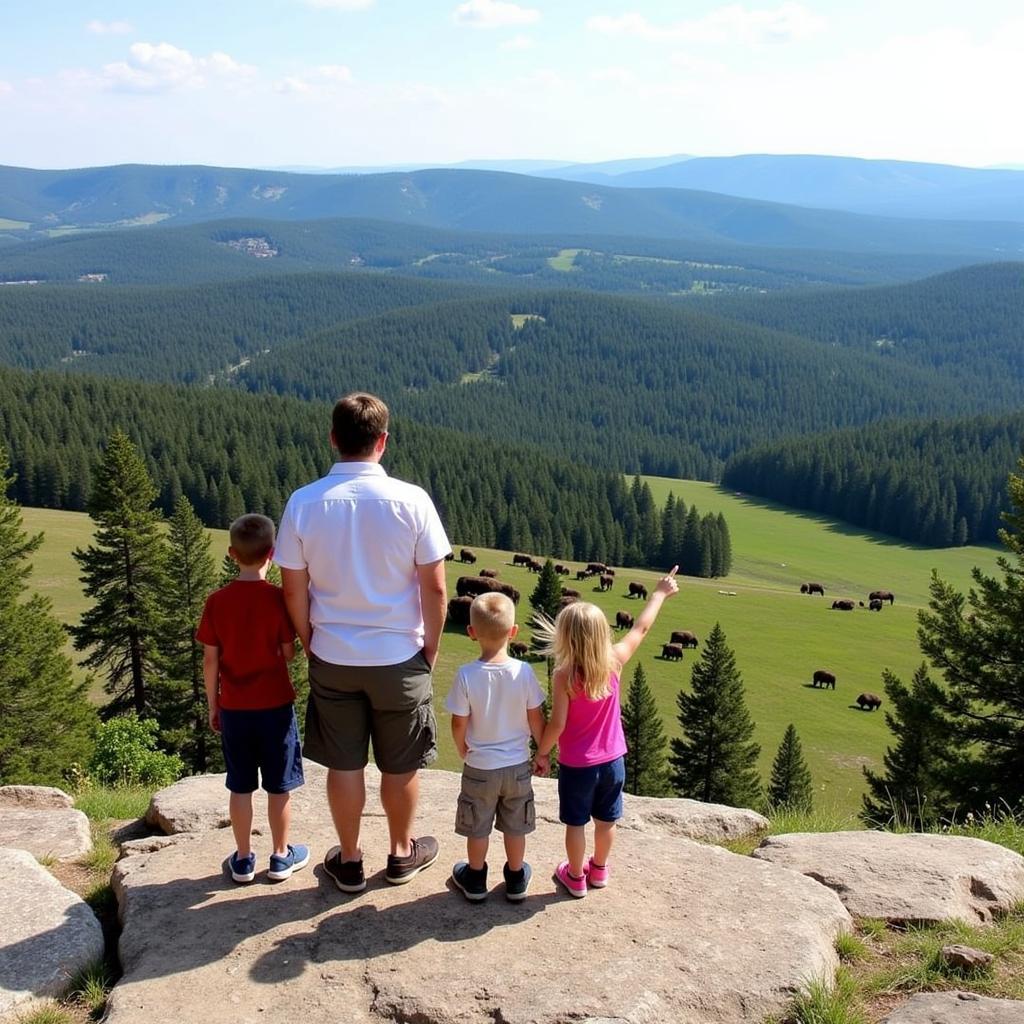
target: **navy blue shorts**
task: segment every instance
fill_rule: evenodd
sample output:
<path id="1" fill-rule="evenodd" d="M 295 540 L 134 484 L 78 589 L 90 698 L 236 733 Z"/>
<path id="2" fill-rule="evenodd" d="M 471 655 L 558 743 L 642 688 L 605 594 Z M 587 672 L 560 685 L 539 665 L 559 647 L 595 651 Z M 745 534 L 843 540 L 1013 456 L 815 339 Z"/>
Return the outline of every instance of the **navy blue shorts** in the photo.
<path id="1" fill-rule="evenodd" d="M 598 765 L 583 767 L 572 767 L 559 764 L 558 769 L 559 816 L 562 823 L 572 826 L 586 825 L 592 817 L 597 821 L 614 822 L 623 816 L 623 803 L 622 796 L 625 778 L 624 756 L 614 760 Z"/>
<path id="2" fill-rule="evenodd" d="M 293 704 L 288 704 L 281 707 L 263 710 L 220 710 L 220 719 L 222 746 L 227 770 L 226 787 L 233 793 L 245 794 L 254 792 L 259 787 L 262 776 L 262 788 L 269 794 L 281 794 L 301 786 L 304 781 L 301 748 Z"/>

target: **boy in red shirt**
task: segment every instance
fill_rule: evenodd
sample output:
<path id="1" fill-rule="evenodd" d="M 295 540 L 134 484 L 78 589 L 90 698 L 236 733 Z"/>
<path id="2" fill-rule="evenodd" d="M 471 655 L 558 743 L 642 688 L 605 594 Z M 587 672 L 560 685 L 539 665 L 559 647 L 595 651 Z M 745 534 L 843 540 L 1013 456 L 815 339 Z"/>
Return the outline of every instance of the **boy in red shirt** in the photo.
<path id="1" fill-rule="evenodd" d="M 290 791 L 304 783 L 301 750 L 293 704 L 295 696 L 286 665 L 294 656 L 295 631 L 286 610 L 281 590 L 265 580 L 274 545 L 274 524 L 268 517 L 249 513 L 231 523 L 229 555 L 240 566 L 238 578 L 209 596 L 195 638 L 204 645 L 204 674 L 211 728 L 220 733 L 227 771 L 226 786 L 230 790 L 229 814 L 237 848 L 228 861 L 233 881 L 246 884 L 255 878 L 256 856 L 251 847 L 253 811 L 252 794 L 258 787 L 260 774 L 268 799 L 268 816 L 274 845 L 267 878 L 281 881 L 308 864 L 310 850 L 302 844 L 288 844 Z"/>

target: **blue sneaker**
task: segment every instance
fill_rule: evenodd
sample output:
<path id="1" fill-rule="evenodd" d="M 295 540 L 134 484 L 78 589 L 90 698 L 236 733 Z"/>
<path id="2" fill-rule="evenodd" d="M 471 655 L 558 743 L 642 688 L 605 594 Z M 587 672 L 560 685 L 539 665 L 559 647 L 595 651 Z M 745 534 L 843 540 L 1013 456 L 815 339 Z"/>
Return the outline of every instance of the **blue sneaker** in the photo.
<path id="1" fill-rule="evenodd" d="M 243 858 L 239 857 L 236 851 L 230 856 L 228 864 L 232 879 L 237 883 L 251 883 L 255 876 L 256 856 L 253 852 Z"/>
<path id="2" fill-rule="evenodd" d="M 268 879 L 275 881 L 285 880 L 290 877 L 293 872 L 299 870 L 307 865 L 309 860 L 309 850 L 307 846 L 299 844 L 287 846 L 287 855 L 272 854 L 270 858 L 269 867 L 267 874 Z"/>

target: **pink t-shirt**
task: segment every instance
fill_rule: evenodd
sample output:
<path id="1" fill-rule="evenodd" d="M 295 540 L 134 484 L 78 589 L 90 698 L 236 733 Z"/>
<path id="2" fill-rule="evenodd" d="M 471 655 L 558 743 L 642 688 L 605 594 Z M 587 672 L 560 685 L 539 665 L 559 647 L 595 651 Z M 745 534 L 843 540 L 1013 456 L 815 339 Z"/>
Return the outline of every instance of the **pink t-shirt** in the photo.
<path id="1" fill-rule="evenodd" d="M 570 697 L 565 727 L 558 741 L 558 761 L 570 767 L 588 767 L 613 761 L 628 752 L 621 721 L 619 676 L 613 672 L 610 677 L 610 694 L 598 700 L 589 700 L 578 687 Z"/>

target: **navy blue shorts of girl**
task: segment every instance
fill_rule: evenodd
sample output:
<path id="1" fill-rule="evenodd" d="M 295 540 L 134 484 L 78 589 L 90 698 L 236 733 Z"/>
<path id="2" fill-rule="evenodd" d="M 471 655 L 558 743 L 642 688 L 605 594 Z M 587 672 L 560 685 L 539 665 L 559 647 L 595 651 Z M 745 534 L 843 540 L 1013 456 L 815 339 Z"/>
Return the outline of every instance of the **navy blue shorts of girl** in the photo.
<path id="1" fill-rule="evenodd" d="M 262 710 L 220 710 L 220 718 L 222 746 L 227 770 L 226 788 L 233 793 L 245 794 L 254 792 L 261 785 L 268 794 L 283 794 L 304 784 L 301 747 L 293 704 L 288 704 L 281 707 Z"/>
<path id="2" fill-rule="evenodd" d="M 625 779 L 624 756 L 597 766 L 573 767 L 559 764 L 558 784 L 560 819 L 562 823 L 571 826 L 584 826 L 592 819 L 605 822 L 614 822 L 623 816 L 623 803 L 622 796 Z"/>

